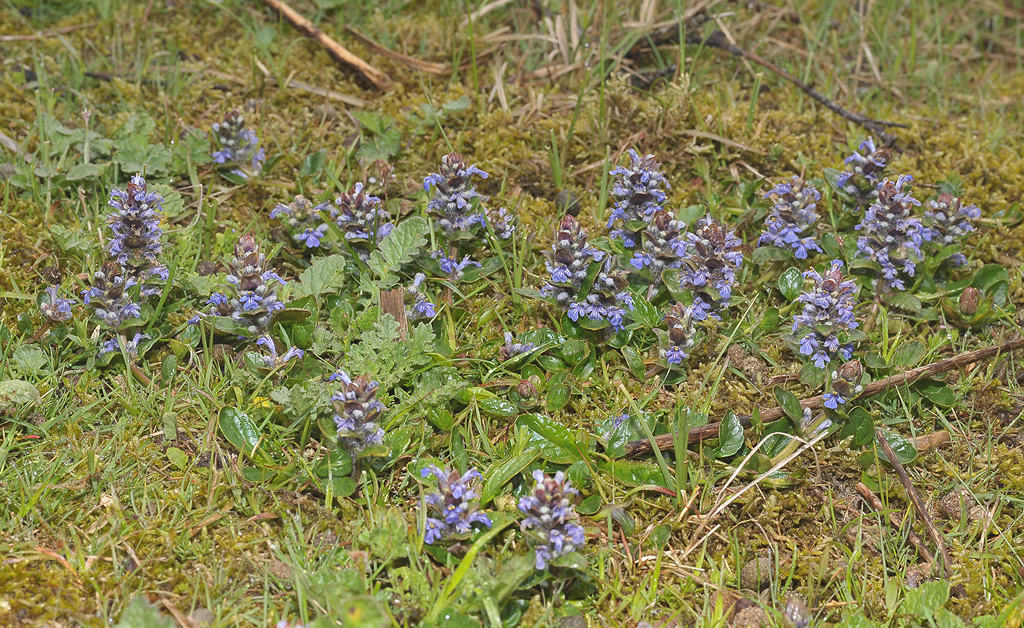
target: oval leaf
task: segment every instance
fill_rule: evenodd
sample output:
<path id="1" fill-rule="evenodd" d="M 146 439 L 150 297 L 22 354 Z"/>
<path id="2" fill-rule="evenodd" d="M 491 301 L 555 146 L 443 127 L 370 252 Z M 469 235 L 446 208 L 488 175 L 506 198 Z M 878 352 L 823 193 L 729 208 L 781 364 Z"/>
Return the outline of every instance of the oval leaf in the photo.
<path id="1" fill-rule="evenodd" d="M 236 408 L 226 407 L 219 414 L 219 426 L 226 439 L 234 446 L 247 455 L 251 455 L 259 443 L 261 437 L 257 426 L 247 414 Z"/>

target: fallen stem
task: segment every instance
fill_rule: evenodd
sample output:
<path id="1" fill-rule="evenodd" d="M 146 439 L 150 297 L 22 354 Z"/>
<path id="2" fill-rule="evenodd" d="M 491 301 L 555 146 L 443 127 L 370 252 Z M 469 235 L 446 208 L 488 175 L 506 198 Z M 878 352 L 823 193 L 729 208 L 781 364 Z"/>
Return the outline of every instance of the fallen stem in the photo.
<path id="1" fill-rule="evenodd" d="M 946 372 L 1020 348 L 1024 347 L 1024 338 L 1019 338 L 997 345 L 965 353 L 921 367 L 916 368 L 867 384 L 862 392 L 850 401 L 860 399 L 884 392 L 893 388 L 913 383 L 921 379 Z M 674 436 L 672 432 L 655 436 L 653 442 L 645 439 L 628 442 L 625 447 L 625 457 L 633 458 L 651 454 L 655 445 L 661 452 L 672 448 Z M 721 423 L 715 422 L 691 429 L 687 435 L 687 443 L 691 444 L 718 437 Z M 761 421 L 766 423 L 783 418 L 786 414 L 782 407 L 775 407 L 761 412 Z M 800 400 L 800 405 L 804 408 L 817 409 L 823 405 L 823 397 L 819 395 Z M 751 426 L 751 414 L 736 417 L 745 428 Z"/>

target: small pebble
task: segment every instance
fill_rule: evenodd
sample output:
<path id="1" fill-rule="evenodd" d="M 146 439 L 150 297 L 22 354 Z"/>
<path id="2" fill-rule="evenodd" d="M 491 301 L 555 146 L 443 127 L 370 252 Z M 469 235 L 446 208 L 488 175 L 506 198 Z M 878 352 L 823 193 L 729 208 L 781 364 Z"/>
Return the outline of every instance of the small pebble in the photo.
<path id="1" fill-rule="evenodd" d="M 741 588 L 755 591 L 759 591 L 767 587 L 770 583 L 773 577 L 773 565 L 770 557 L 766 555 L 762 555 L 746 563 L 742 568 L 740 572 L 740 582 Z"/>
<path id="2" fill-rule="evenodd" d="M 562 190 L 557 194 L 555 201 L 555 206 L 559 213 L 574 216 L 578 216 L 581 206 L 581 201 L 574 193 L 568 190 Z"/>

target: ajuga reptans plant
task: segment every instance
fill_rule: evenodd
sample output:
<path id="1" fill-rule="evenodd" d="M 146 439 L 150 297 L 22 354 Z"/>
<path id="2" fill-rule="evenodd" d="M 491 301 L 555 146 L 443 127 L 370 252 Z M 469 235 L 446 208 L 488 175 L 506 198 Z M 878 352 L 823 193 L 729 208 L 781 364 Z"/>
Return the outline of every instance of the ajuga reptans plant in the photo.
<path id="1" fill-rule="evenodd" d="M 691 308 L 677 302 L 672 305 L 665 319 L 667 331 L 657 330 L 660 342 L 659 356 L 669 364 L 674 366 L 679 365 L 689 357 L 689 352 L 695 344 L 696 329 L 693 323 Z"/>
<path id="2" fill-rule="evenodd" d="M 229 317 L 246 328 L 251 336 L 263 336 L 268 332 L 275 313 L 284 308 L 284 303 L 278 298 L 277 288 L 287 283 L 278 274 L 268 269 L 266 257 L 261 251 L 256 239 L 250 233 L 240 237 L 235 247 L 234 257 L 228 268 L 226 279 L 231 288 L 225 293 L 213 293 L 207 302 L 211 307 L 211 314 Z"/>
<path id="3" fill-rule="evenodd" d="M 861 223 L 855 227 L 863 233 L 857 240 L 857 256 L 874 261 L 881 270 L 883 285 L 893 290 L 902 290 L 906 287 L 899 274 L 903 273 L 911 277 L 915 276 L 916 264 L 913 258 L 922 259 L 921 246 L 925 238 L 925 232 L 920 219 L 913 215 L 913 207 L 921 204 L 905 189 L 913 178 L 907 175 L 900 175 L 895 183 L 887 180 L 879 186 L 877 199 L 867 210 Z"/>
<path id="4" fill-rule="evenodd" d="M 878 187 L 892 158 L 892 150 L 884 147 L 878 148 L 870 136 L 860 144 L 859 149 L 845 159 L 847 169 L 838 176 L 836 183 L 839 188 L 852 197 L 858 208 L 876 200 Z"/>
<path id="5" fill-rule="evenodd" d="M 814 237 L 813 229 L 819 218 L 815 207 L 821 196 L 813 185 L 796 176 L 789 181 L 780 183 L 764 194 L 765 198 L 773 202 L 773 208 L 765 222 L 765 231 L 761 234 L 758 245 L 766 244 L 793 251 L 794 256 L 798 259 L 806 259 L 810 251 L 822 252 Z"/>
<path id="6" fill-rule="evenodd" d="M 486 179 L 489 174 L 473 165 L 467 165 L 459 153 L 451 153 L 443 156 L 437 173 L 428 174 L 424 180 L 424 190 L 429 192 L 431 187 L 435 187 L 433 197 L 428 203 L 428 212 L 435 217 L 438 225 L 448 237 L 459 231 L 468 231 L 475 225 L 486 225 L 485 215 L 473 205 L 473 199 L 482 198 L 471 182 L 472 177 L 476 175 Z"/>
<path id="7" fill-rule="evenodd" d="M 108 254 L 121 265 L 125 278 L 140 284 L 141 295 L 146 296 L 160 293 L 162 289 L 160 285 L 152 285 L 154 280 L 167 281 L 168 270 L 158 259 L 163 250 L 162 236 L 163 232 L 159 225 L 163 210 L 163 197 L 147 190 L 147 183 L 141 175 L 135 174 L 124 190 L 116 188 L 111 189 L 109 204 L 115 211 L 108 216 L 108 224 L 113 234 L 108 247 Z"/>
<path id="8" fill-rule="evenodd" d="M 578 519 L 573 502 L 579 493 L 565 477 L 564 473 L 560 471 L 552 478 L 540 470 L 535 470 L 532 475 L 536 483 L 530 495 L 520 499 L 518 507 L 526 516 L 520 524 L 521 530 L 529 534 L 535 551 L 535 568 L 544 570 L 551 560 L 573 551 L 585 543 L 584 529 L 577 523 Z"/>
<path id="9" fill-rule="evenodd" d="M 683 222 L 673 219 L 670 213 L 661 209 L 651 214 L 649 222 L 640 234 L 641 248 L 633 254 L 630 264 L 639 271 L 646 269 L 650 272 L 648 295 L 648 300 L 653 300 L 662 281 L 662 272 L 667 269 L 679 268 L 681 264 L 681 257 L 686 252 L 686 240 L 683 234 L 686 226 Z"/>
<path id="10" fill-rule="evenodd" d="M 227 114 L 222 122 L 213 124 L 214 134 L 220 146 L 220 150 L 215 151 L 212 156 L 215 163 L 236 166 L 232 173 L 245 178 L 258 174 L 262 171 L 262 166 L 265 159 L 265 150 L 259 146 L 260 141 L 256 134 L 253 130 L 245 128 L 243 116 L 236 110 L 232 110 Z"/>
<path id="11" fill-rule="evenodd" d="M 470 533 L 474 523 L 490 528 L 492 523 L 484 513 L 479 511 L 478 492 L 481 476 L 474 468 L 461 475 L 457 470 L 451 471 L 430 465 L 421 470 L 421 476 L 425 478 L 431 474 L 435 476 L 438 484 L 437 489 L 426 494 L 424 498 L 428 512 L 424 542 L 428 544 L 433 544 L 450 536 Z"/>
<path id="12" fill-rule="evenodd" d="M 735 273 L 744 260 L 739 248 L 742 242 L 730 231 L 726 231 L 708 215 L 698 221 L 695 232 L 686 234 L 687 246 L 681 263 L 680 287 L 693 291 L 691 314 L 694 320 L 701 321 L 710 318 L 721 320 L 719 312 L 727 308 L 736 279 Z"/>
<path id="13" fill-rule="evenodd" d="M 854 314 L 856 283 L 843 277 L 841 260 L 833 260 L 823 275 L 812 269 L 804 272 L 804 277 L 814 280 L 814 289 L 801 293 L 798 299 L 803 305 L 803 311 L 794 316 L 793 333 L 799 337 L 799 352 L 810 358 L 816 368 L 822 369 L 839 355 L 846 361 L 852 357 L 853 344 L 849 341 L 850 331 L 859 327 Z"/>
<path id="14" fill-rule="evenodd" d="M 329 228 L 319 213 L 320 206 L 314 206 L 312 202 L 302 195 L 297 195 L 290 204 L 279 204 L 270 212 L 269 217 L 280 221 L 294 241 L 307 249 L 314 249 L 331 250 L 330 242 L 323 242 Z"/>
<path id="15" fill-rule="evenodd" d="M 72 299 L 60 296 L 56 285 L 50 285 L 46 290 L 46 296 L 43 297 L 39 306 L 42 313 L 50 322 L 57 323 L 63 323 L 69 321 L 72 317 L 71 306 L 77 302 Z"/>
<path id="16" fill-rule="evenodd" d="M 360 376 L 353 380 L 343 371 L 330 376 L 329 381 L 340 381 L 344 386 L 332 396 L 331 402 L 335 412 L 333 419 L 338 432 L 338 443 L 354 457 L 366 449 L 383 444 L 384 429 L 377 424 L 380 414 L 387 408 L 376 397 L 379 384 L 366 376 Z"/>
<path id="17" fill-rule="evenodd" d="M 930 209 L 924 213 L 924 239 L 930 242 L 936 248 L 946 247 L 954 245 L 967 235 L 976 230 L 971 221 L 981 217 L 981 211 L 976 205 L 963 206 L 960 198 L 954 197 L 948 193 L 942 193 L 937 200 L 929 201 L 928 205 Z M 961 266 L 967 263 L 965 255 L 958 251 L 948 258 L 950 264 L 954 266 Z"/>
<path id="18" fill-rule="evenodd" d="M 607 226 L 610 230 L 614 224 L 619 223 L 618 227 L 610 231 L 610 236 L 614 239 L 620 239 L 627 248 L 633 248 L 640 243 L 640 232 L 650 220 L 653 214 L 662 210 L 662 205 L 667 198 L 662 186 L 670 188 L 653 154 L 642 157 L 633 149 L 629 149 L 630 166 L 620 166 L 609 173 L 616 177 L 610 193 L 616 200 L 609 217 Z"/>
<path id="19" fill-rule="evenodd" d="M 348 246 L 364 261 L 368 260 L 370 254 L 380 241 L 391 233 L 393 226 L 391 214 L 384 208 L 381 199 L 366 192 L 363 183 L 357 182 L 352 190 L 337 197 L 334 206 L 326 205 L 343 234 Z"/>

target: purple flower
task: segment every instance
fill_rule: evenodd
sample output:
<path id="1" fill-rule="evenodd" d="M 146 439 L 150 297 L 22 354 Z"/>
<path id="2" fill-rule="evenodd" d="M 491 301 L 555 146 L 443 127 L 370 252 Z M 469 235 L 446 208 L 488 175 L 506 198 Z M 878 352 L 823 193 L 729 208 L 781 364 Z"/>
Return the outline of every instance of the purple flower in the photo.
<path id="1" fill-rule="evenodd" d="M 660 345 L 659 355 L 670 365 L 679 365 L 689 357 L 688 351 L 695 345 L 696 330 L 693 324 L 694 316 L 691 307 L 687 307 L 680 303 L 673 303 L 666 317 L 665 322 L 668 331 L 655 330 L 659 337 Z"/>
<path id="2" fill-rule="evenodd" d="M 390 234 L 394 227 L 391 215 L 384 206 L 381 199 L 366 193 L 363 182 L 357 182 L 351 190 L 337 197 L 334 205 L 327 203 L 317 207 L 330 212 L 339 228 L 343 231 L 346 242 L 364 262 L 368 260 L 371 250 Z"/>
<path id="3" fill-rule="evenodd" d="M 852 343 L 848 343 L 849 332 L 858 327 L 853 310 L 856 284 L 844 278 L 841 260 L 833 260 L 823 276 L 813 269 L 805 272 L 803 277 L 815 280 L 815 287 L 810 291 L 802 292 L 798 300 L 804 304 L 802 312 L 794 316 L 793 332 L 797 333 L 803 328 L 806 333 L 800 340 L 800 353 L 810 357 L 817 368 L 822 369 L 838 355 L 848 360 L 852 353 Z"/>
<path id="4" fill-rule="evenodd" d="M 407 314 L 407 318 L 432 317 L 436 315 L 436 307 L 421 290 L 421 286 L 426 277 L 424 273 L 417 273 L 414 277 L 413 283 L 406 289 L 405 300 L 406 304 L 411 304 Z"/>
<path id="5" fill-rule="evenodd" d="M 482 198 L 470 181 L 475 174 L 485 179 L 490 175 L 474 165 L 467 165 L 459 153 L 451 153 L 442 157 L 438 172 L 429 174 L 424 180 L 424 190 L 429 192 L 431 187 L 435 187 L 433 198 L 428 203 L 428 212 L 436 218 L 438 225 L 447 236 L 457 231 L 468 231 L 475 225 L 486 225 L 486 220 L 483 213 L 474 212 L 473 199 Z"/>
<path id="6" fill-rule="evenodd" d="M 683 234 L 685 224 L 675 219 L 668 212 L 658 209 L 646 217 L 648 225 L 638 234 L 642 249 L 635 252 L 630 264 L 639 271 L 647 268 L 649 275 L 643 275 L 650 284 L 647 294 L 649 300 L 654 299 L 662 280 L 662 272 L 667 269 L 679 268 L 682 262 L 680 253 L 685 254 L 686 240 Z"/>
<path id="7" fill-rule="evenodd" d="M 421 470 L 421 477 L 425 478 L 432 474 L 437 478 L 437 490 L 426 494 L 424 498 L 428 513 L 426 520 L 425 543 L 431 544 L 451 536 L 471 533 L 474 522 L 486 527 L 491 527 L 491 522 L 485 514 L 479 511 L 478 492 L 481 476 L 474 468 L 460 476 L 458 472 L 440 468 L 434 465 L 429 465 Z"/>
<path id="8" fill-rule="evenodd" d="M 159 226 L 163 199 L 160 195 L 147 191 L 147 183 L 141 175 L 135 174 L 124 190 L 116 188 L 111 189 L 108 203 L 115 211 L 108 215 L 108 225 L 113 234 L 107 249 L 111 257 L 121 265 L 125 278 L 141 284 L 140 292 L 143 297 L 161 293 L 162 287 L 146 284 L 153 280 L 167 281 L 168 269 L 159 262 L 158 257 L 163 251 L 162 237 L 163 231 Z"/>
<path id="9" fill-rule="evenodd" d="M 280 221 L 296 243 L 300 243 L 307 249 L 313 249 L 320 248 L 327 251 L 332 248 L 330 243 L 322 242 L 328 230 L 328 226 L 321 216 L 322 205 L 315 206 L 302 195 L 297 195 L 289 205 L 279 204 L 270 212 L 269 217 Z"/>
<path id="10" fill-rule="evenodd" d="M 883 284 L 891 289 L 902 290 L 905 286 L 897 274 L 901 272 L 914 277 L 916 265 L 911 258 L 922 259 L 921 245 L 925 239 L 926 233 L 919 218 L 913 216 L 913 206 L 921 205 L 903 187 L 913 179 L 906 175 L 900 175 L 895 183 L 887 180 L 879 186 L 877 200 L 867 210 L 862 221 L 856 228 L 864 233 L 857 240 L 857 257 L 869 259 L 877 263 L 881 269 Z"/>
<path id="11" fill-rule="evenodd" d="M 244 178 L 259 174 L 262 170 L 262 164 L 265 160 L 265 150 L 259 146 L 260 141 L 255 132 L 244 127 L 244 117 L 236 110 L 232 110 L 227 114 L 222 122 L 213 124 L 213 131 L 221 149 L 212 154 L 215 163 L 239 166 L 245 169 L 235 168 L 232 172 Z"/>
<path id="12" fill-rule="evenodd" d="M 819 217 L 816 211 L 816 203 L 820 198 L 820 194 L 810 183 L 804 182 L 801 178 L 794 176 L 790 182 L 783 182 L 765 194 L 765 198 L 773 201 L 774 206 L 765 223 L 765 230 L 759 238 L 759 245 L 767 244 L 794 251 L 796 259 L 805 259 L 810 251 L 821 251 L 812 234 L 806 236 L 802 235 L 811 232 Z"/>
<path id="13" fill-rule="evenodd" d="M 71 307 L 76 301 L 58 295 L 58 286 L 52 285 L 46 289 L 47 296 L 47 300 L 40 305 L 40 309 L 44 316 L 53 322 L 61 323 L 66 322 L 72 318 Z"/>
<path id="14" fill-rule="evenodd" d="M 283 355 L 279 355 L 274 340 L 268 335 L 264 335 L 257 339 L 256 345 L 268 348 L 269 355 L 259 357 L 262 364 L 265 368 L 276 368 L 282 366 L 293 359 L 302 359 L 304 356 L 304 350 L 293 347 L 289 348 Z"/>
<path id="15" fill-rule="evenodd" d="M 516 231 L 515 215 L 510 211 L 503 207 L 495 211 L 489 212 L 487 218 L 496 236 L 502 240 L 510 240 Z"/>
<path id="16" fill-rule="evenodd" d="M 837 409 L 840 404 L 845 404 L 846 400 L 838 394 L 830 393 L 826 393 L 823 397 L 823 402 L 825 407 L 833 410 Z"/>
<path id="17" fill-rule="evenodd" d="M 130 359 L 135 360 L 138 356 L 138 346 L 142 341 L 152 339 L 149 335 L 137 331 L 131 341 L 124 337 L 116 335 L 106 340 L 101 347 L 99 354 L 102 355 L 111 352 L 120 351 L 121 342 L 125 342 L 125 349 Z"/>
<path id="18" fill-rule="evenodd" d="M 535 569 L 545 569 L 549 561 L 573 551 L 585 543 L 584 530 L 577 522 L 578 516 L 575 511 L 573 501 L 579 494 L 560 470 L 553 478 L 536 469 L 532 474 L 536 483 L 531 494 L 520 499 L 518 507 L 526 516 L 520 525 L 522 531 L 527 532 L 535 551 Z"/>
<path id="19" fill-rule="evenodd" d="M 963 206 L 961 200 L 947 193 L 943 193 L 938 199 L 929 202 L 930 211 L 926 211 L 924 215 L 924 239 L 930 242 L 934 248 L 939 249 L 954 245 L 976 229 L 970 221 L 981 217 L 981 210 L 974 205 Z M 967 263 L 965 255 L 958 251 L 948 258 L 952 266 L 961 266 Z"/>
<path id="20" fill-rule="evenodd" d="M 735 272 L 743 262 L 743 255 L 738 249 L 741 243 L 733 232 L 725 230 L 708 215 L 698 221 L 696 232 L 686 234 L 688 245 L 681 264 L 680 287 L 693 291 L 694 300 L 691 315 L 694 320 L 701 321 L 709 317 L 720 321 L 719 311 L 728 307 L 731 291 L 736 281 Z"/>
<path id="21" fill-rule="evenodd" d="M 612 230 L 610 234 L 613 239 L 621 239 L 627 248 L 633 248 L 639 241 L 641 237 L 635 223 L 648 223 L 653 214 L 662 210 L 661 204 L 668 198 L 661 186 L 670 188 L 653 154 L 642 157 L 632 148 L 627 151 L 631 161 L 630 167 L 620 166 L 609 172 L 617 179 L 613 182 L 611 193 L 616 200 L 609 217 L 607 226 L 610 230 L 617 222 L 621 222 L 619 228 Z"/>
<path id="22" fill-rule="evenodd" d="M 286 306 L 278 298 L 277 291 L 279 285 L 285 285 L 286 281 L 274 272 L 266 268 L 267 261 L 254 237 L 250 233 L 240 237 L 236 244 L 232 262 L 228 266 L 228 272 L 225 278 L 230 287 L 227 294 L 214 292 L 207 301 L 212 315 L 229 317 L 247 328 L 252 336 L 265 336 L 270 327 L 274 314 Z"/>
<path id="23" fill-rule="evenodd" d="M 129 290 L 138 284 L 135 280 L 124 276 L 122 267 L 114 261 L 108 259 L 94 275 L 93 285 L 82 292 L 83 302 L 93 308 L 94 314 L 105 327 L 116 331 L 126 320 L 141 317 L 141 307 L 133 301 Z"/>
<path id="24" fill-rule="evenodd" d="M 857 208 L 874 201 L 878 195 L 878 186 L 892 157 L 892 151 L 888 148 L 877 148 L 870 136 L 859 145 L 860 152 L 855 152 L 844 161 L 848 169 L 837 178 L 837 186 L 846 193 L 854 198 Z"/>
<path id="25" fill-rule="evenodd" d="M 525 342 L 518 342 L 514 339 L 513 334 L 505 331 L 504 336 L 505 344 L 499 349 L 499 359 L 503 361 L 507 360 L 515 356 L 534 350 L 537 346 L 533 343 Z"/>
<path id="26" fill-rule="evenodd" d="M 337 429 L 339 445 L 350 452 L 354 457 L 360 452 L 370 447 L 383 444 L 384 431 L 377 423 L 379 416 L 387 407 L 375 398 L 379 384 L 366 376 L 359 376 L 353 380 L 342 371 L 328 381 L 340 380 L 344 385 L 331 399 L 335 413 L 333 418 Z"/>
<path id="27" fill-rule="evenodd" d="M 463 278 L 465 268 L 472 266 L 481 267 L 481 264 L 472 260 L 467 254 L 460 263 L 453 258 L 449 257 L 443 247 L 431 253 L 431 257 L 437 259 L 441 270 L 448 275 L 448 279 L 454 284 Z"/>

